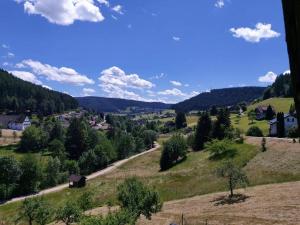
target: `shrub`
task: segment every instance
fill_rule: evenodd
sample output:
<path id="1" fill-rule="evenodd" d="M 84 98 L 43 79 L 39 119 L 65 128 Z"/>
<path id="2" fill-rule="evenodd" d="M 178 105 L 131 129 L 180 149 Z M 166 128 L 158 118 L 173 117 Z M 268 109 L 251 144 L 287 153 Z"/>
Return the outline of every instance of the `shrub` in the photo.
<path id="1" fill-rule="evenodd" d="M 226 139 L 220 141 L 219 140 L 215 140 L 210 143 L 207 145 L 207 149 L 210 153 L 209 159 L 214 160 L 222 159 L 225 158 L 229 157 L 233 157 L 237 154 L 237 150 L 234 145 L 230 140 Z"/>
<path id="2" fill-rule="evenodd" d="M 263 137 L 263 133 L 260 128 L 256 126 L 253 126 L 249 128 L 246 134 L 248 136 L 259 137 Z"/>
<path id="3" fill-rule="evenodd" d="M 188 147 L 185 139 L 182 135 L 176 134 L 163 144 L 163 149 L 162 154 L 160 160 L 160 166 L 161 170 L 165 170 L 170 168 L 172 165 L 185 158 L 186 156 L 187 151 Z"/>
<path id="4" fill-rule="evenodd" d="M 295 138 L 299 137 L 299 132 L 297 128 L 292 128 L 288 130 L 288 132 L 287 136 L 290 138 Z"/>
<path id="5" fill-rule="evenodd" d="M 267 151 L 266 142 L 266 138 L 264 138 L 262 139 L 261 148 L 262 153 L 263 152 Z"/>
<path id="6" fill-rule="evenodd" d="M 143 183 L 139 181 L 135 178 L 130 178 L 125 180 L 122 184 L 118 186 L 118 199 L 121 204 L 121 208 L 133 213 L 136 219 L 141 215 L 144 215 L 147 219 L 151 219 L 151 215 L 160 211 L 162 207 L 162 203 L 160 199 L 159 194 L 151 189 L 143 185 Z"/>

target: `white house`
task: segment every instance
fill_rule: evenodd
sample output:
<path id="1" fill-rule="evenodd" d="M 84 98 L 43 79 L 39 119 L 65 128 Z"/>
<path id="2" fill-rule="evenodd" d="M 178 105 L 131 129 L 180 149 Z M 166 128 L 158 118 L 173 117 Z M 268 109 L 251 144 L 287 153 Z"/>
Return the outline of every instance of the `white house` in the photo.
<path id="1" fill-rule="evenodd" d="M 7 129 L 9 129 L 21 131 L 25 130 L 27 127 L 31 126 L 31 122 L 28 116 L 22 115 L 0 115 L 0 127 Z"/>
<path id="2" fill-rule="evenodd" d="M 298 128 L 298 123 L 297 118 L 292 115 L 288 114 L 284 114 L 284 119 L 285 135 L 287 135 L 289 131 L 289 130 Z M 270 136 L 276 136 L 277 134 L 277 120 L 276 118 L 270 121 L 270 127 L 269 132 L 270 130 Z"/>

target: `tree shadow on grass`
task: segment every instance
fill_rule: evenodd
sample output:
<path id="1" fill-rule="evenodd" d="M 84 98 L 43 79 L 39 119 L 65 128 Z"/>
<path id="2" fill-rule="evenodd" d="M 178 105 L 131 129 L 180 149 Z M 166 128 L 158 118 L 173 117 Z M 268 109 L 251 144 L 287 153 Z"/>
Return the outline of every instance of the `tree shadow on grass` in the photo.
<path id="1" fill-rule="evenodd" d="M 218 197 L 211 201 L 212 203 L 213 201 L 215 206 L 224 205 L 230 205 L 235 204 L 242 203 L 246 201 L 246 199 L 250 198 L 250 196 L 247 196 L 243 194 L 235 194 L 232 196 L 227 196 L 229 195 L 223 196 Z"/>

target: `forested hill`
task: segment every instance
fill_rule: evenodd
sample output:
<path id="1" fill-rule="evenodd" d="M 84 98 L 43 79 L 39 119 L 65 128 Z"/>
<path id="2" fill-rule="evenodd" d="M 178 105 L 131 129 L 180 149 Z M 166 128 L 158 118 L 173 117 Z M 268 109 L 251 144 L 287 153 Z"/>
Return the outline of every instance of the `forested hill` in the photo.
<path id="1" fill-rule="evenodd" d="M 78 107 L 78 102 L 72 97 L 66 94 L 50 90 L 41 86 L 33 84 L 15 77 L 4 70 L 0 69 L 0 112 L 11 111 L 18 113 L 22 113 L 28 110 L 44 115 L 49 115 L 55 113 L 62 112 L 66 110 L 74 109 Z"/>
<path id="2" fill-rule="evenodd" d="M 262 97 L 263 94 L 266 88 L 264 87 L 239 87 L 235 88 L 217 89 L 208 92 L 202 93 L 192 98 L 176 104 L 171 107 L 177 111 L 187 112 L 193 110 L 205 110 L 210 108 L 213 106 L 221 107 L 230 106 L 243 102 L 250 102 L 258 98 Z"/>
<path id="3" fill-rule="evenodd" d="M 275 97 L 292 97 L 293 95 L 293 89 L 292 84 L 291 77 L 290 73 L 285 73 L 278 76 L 273 84 L 267 88 L 264 94 L 263 99 L 267 99 Z"/>
<path id="4" fill-rule="evenodd" d="M 80 97 L 76 98 L 78 101 L 80 106 L 89 109 L 99 112 L 117 112 L 126 110 L 129 107 L 135 107 L 147 109 L 161 110 L 170 108 L 170 106 L 171 105 L 158 102 L 145 102 L 132 100 L 120 99 L 116 98 L 94 97 Z"/>

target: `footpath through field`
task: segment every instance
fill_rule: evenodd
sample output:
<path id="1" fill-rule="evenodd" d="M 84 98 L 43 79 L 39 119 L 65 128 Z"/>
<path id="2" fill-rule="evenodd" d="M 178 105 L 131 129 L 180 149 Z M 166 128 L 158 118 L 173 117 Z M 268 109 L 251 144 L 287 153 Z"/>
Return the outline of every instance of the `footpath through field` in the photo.
<path id="1" fill-rule="evenodd" d="M 101 176 L 105 175 L 111 172 L 129 161 L 141 156 L 149 153 L 155 151 L 160 148 L 160 145 L 157 143 L 155 143 L 155 147 L 147 151 L 134 155 L 130 157 L 116 162 L 104 169 L 91 174 L 87 176 L 86 175 L 87 181 L 95 178 Z M 67 183 L 65 184 L 60 185 L 47 189 L 43 190 L 36 194 L 14 198 L 4 203 L 5 204 L 13 203 L 14 202 L 21 201 L 27 198 L 40 196 L 51 193 L 60 191 L 64 189 L 69 187 L 69 184 Z"/>

